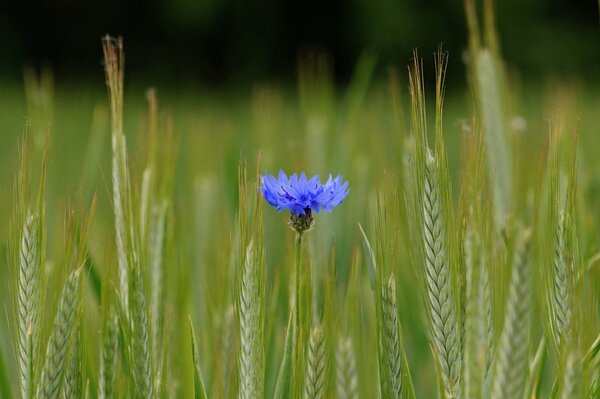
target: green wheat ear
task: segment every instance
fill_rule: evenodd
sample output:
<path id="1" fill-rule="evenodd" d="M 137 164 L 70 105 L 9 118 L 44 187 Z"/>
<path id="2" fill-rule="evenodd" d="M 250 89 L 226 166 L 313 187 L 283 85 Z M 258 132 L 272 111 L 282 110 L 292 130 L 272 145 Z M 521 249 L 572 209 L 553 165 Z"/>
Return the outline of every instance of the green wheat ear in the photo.
<path id="1" fill-rule="evenodd" d="M 317 324 L 311 332 L 308 343 L 308 350 L 306 368 L 304 396 L 305 399 L 318 399 L 322 398 L 324 394 L 325 368 L 325 344 L 323 331 L 321 325 Z"/>
<path id="2" fill-rule="evenodd" d="M 261 284 L 259 274 L 259 260 L 252 239 L 247 247 L 245 263 L 242 272 L 239 301 L 240 334 L 239 365 L 240 381 L 239 398 L 253 398 L 262 397 L 264 389 L 263 375 L 264 365 L 262 344 L 263 340 L 262 331 L 262 315 Z"/>
<path id="3" fill-rule="evenodd" d="M 572 313 L 573 269 L 573 260 L 569 252 L 567 241 L 570 231 L 567 215 L 564 211 L 560 211 L 555 236 L 555 248 L 553 266 L 554 274 L 552 296 L 552 304 L 554 320 L 554 331 L 556 344 L 560 348 L 565 339 L 570 336 Z"/>
<path id="4" fill-rule="evenodd" d="M 38 344 L 39 328 L 40 272 L 41 265 L 40 260 L 40 223 L 38 213 L 28 214 L 22 230 L 19 257 L 18 309 L 19 331 L 19 339 L 18 354 L 22 398 L 33 398 L 33 392 L 35 371 L 34 367 Z"/>
<path id="5" fill-rule="evenodd" d="M 73 336 L 74 329 L 72 328 L 75 318 L 76 310 L 80 302 L 81 291 L 80 287 L 81 273 L 82 269 L 80 268 L 71 273 L 67 279 L 62 292 L 57 312 L 55 317 L 54 326 L 47 345 L 46 357 L 42 371 L 40 383 L 37 396 L 38 398 L 53 399 L 58 397 L 62 382 L 63 376 L 66 370 L 66 358 L 70 342 Z"/>
<path id="6" fill-rule="evenodd" d="M 147 312 L 146 298 L 142 284 L 141 266 L 137 263 L 131 271 L 131 284 L 130 295 L 131 293 L 130 308 L 132 335 L 131 345 L 135 382 L 135 388 L 138 395 L 144 398 L 152 398 L 154 395 L 153 375 L 151 361 Z"/>
<path id="7" fill-rule="evenodd" d="M 350 336 L 345 337 L 340 337 L 336 351 L 336 391 L 338 399 L 358 399 L 358 380 L 356 363 L 356 359 L 353 351 L 352 340 Z"/>
<path id="8" fill-rule="evenodd" d="M 387 380 L 388 395 L 394 398 L 401 398 L 402 394 L 402 358 L 400 345 L 399 328 L 399 323 L 397 315 L 395 282 L 393 274 L 386 284 L 382 287 L 383 326 L 383 338 L 384 350 L 387 366 L 386 380 Z"/>
<path id="9" fill-rule="evenodd" d="M 76 315 L 76 319 L 73 325 L 73 332 L 74 336 L 71 341 L 69 352 L 68 361 L 66 368 L 62 390 L 62 395 L 63 399 L 79 398 L 82 394 L 82 373 L 83 367 L 82 358 L 81 331 L 80 331 L 82 324 L 80 315 Z"/>
<path id="10" fill-rule="evenodd" d="M 423 188 L 423 234 L 425 262 L 425 274 L 430 311 L 429 312 L 431 328 L 436 356 L 439 362 L 446 391 L 446 395 L 453 399 L 458 392 L 458 387 L 460 371 L 460 342 L 455 304 L 453 297 L 451 276 L 446 250 L 444 225 L 442 211 L 438 165 L 430 151 L 426 152 L 425 178 Z"/>
<path id="11" fill-rule="evenodd" d="M 494 182 L 494 214 L 497 227 L 501 228 L 505 225 L 510 206 L 512 184 L 511 179 L 511 158 L 507 142 L 500 86 L 501 76 L 499 69 L 499 63 L 491 51 L 487 49 L 482 49 L 475 54 L 475 72 L 478 90 L 477 97 L 483 121 L 484 135 L 488 165 L 488 172 L 490 176 L 490 181 Z"/>
<path id="12" fill-rule="evenodd" d="M 511 276 L 502 332 L 496 354 L 496 362 L 492 382 L 491 399 L 519 399 L 524 392 L 527 372 L 530 331 L 531 291 L 531 280 L 532 276 L 528 250 L 530 235 L 530 231 L 526 230 L 520 234 L 517 240 L 512 265 Z"/>
<path id="13" fill-rule="evenodd" d="M 104 324 L 101 335 L 100 364 L 99 389 L 98 395 L 99 399 L 109 399 L 115 397 L 115 377 L 118 358 L 119 326 L 119 319 L 113 307 L 107 313 L 105 317 Z"/>
<path id="14" fill-rule="evenodd" d="M 467 222 L 463 243 L 466 288 L 465 289 L 465 337 L 464 342 L 463 377 L 461 384 L 464 397 L 479 397 L 483 394 L 493 347 L 493 331 L 487 262 L 480 236 L 474 230 L 471 222 Z"/>

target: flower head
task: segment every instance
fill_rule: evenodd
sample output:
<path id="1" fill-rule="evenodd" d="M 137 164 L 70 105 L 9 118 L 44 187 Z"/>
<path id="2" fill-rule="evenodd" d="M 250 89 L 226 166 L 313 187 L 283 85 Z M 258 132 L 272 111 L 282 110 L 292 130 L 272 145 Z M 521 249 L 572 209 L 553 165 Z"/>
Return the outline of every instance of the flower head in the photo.
<path id="1" fill-rule="evenodd" d="M 333 178 L 330 174 L 327 182 L 323 184 L 317 175 L 308 180 L 304 172 L 299 175 L 293 174 L 289 178 L 281 169 L 277 178 L 271 175 L 262 176 L 262 192 L 267 202 L 279 211 L 286 209 L 291 211 L 290 224 L 299 232 L 308 230 L 313 224 L 312 213 L 317 213 L 321 211 L 330 212 L 337 206 L 341 204 L 348 194 L 348 182 L 343 182 L 340 176 Z"/>

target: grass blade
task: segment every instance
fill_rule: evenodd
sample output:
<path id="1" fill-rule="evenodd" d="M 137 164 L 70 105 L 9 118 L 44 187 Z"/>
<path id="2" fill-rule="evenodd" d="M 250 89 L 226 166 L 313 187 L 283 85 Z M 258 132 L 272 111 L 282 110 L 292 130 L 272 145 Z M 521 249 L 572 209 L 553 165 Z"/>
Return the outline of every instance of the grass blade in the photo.
<path id="1" fill-rule="evenodd" d="M 295 309 L 292 309 L 288 322 L 285 342 L 283 355 L 279 370 L 273 398 L 276 399 L 285 399 L 290 397 L 292 381 L 292 373 L 293 353 L 295 329 L 294 325 Z"/>
<path id="2" fill-rule="evenodd" d="M 0 397 L 8 399 L 12 399 L 12 395 L 11 384 L 8 375 L 8 371 L 6 365 L 5 359 L 2 351 L 2 347 L 0 344 Z"/>
<path id="3" fill-rule="evenodd" d="M 194 369 L 194 399 L 207 399 L 207 396 L 203 380 L 200 364 L 199 353 L 195 334 L 191 317 L 189 317 L 190 333 L 192 349 L 192 357 Z"/>

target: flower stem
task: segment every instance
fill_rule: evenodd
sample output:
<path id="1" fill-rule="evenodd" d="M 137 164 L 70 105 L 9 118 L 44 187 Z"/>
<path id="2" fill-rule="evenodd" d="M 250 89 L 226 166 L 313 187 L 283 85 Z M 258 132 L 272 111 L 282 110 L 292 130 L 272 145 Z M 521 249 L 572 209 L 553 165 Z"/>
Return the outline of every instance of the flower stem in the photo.
<path id="1" fill-rule="evenodd" d="M 295 325 L 294 350 L 294 363 L 293 372 L 294 377 L 292 387 L 293 395 L 302 387 L 301 381 L 303 374 L 303 358 L 302 354 L 304 331 L 302 327 L 304 323 L 304 314 L 305 310 L 301 300 L 302 296 L 302 268 L 303 234 L 302 232 L 297 232 L 295 239 L 295 253 L 294 262 L 295 284 L 295 295 L 294 318 Z"/>
<path id="2" fill-rule="evenodd" d="M 300 301 L 301 295 L 301 280 L 302 272 L 301 274 L 302 264 L 303 235 L 302 231 L 296 234 L 295 243 L 295 257 L 294 261 L 295 275 L 295 302 L 296 315 L 299 316 L 303 313 L 303 309 L 301 309 Z M 300 327 L 300 318 L 296 316 L 296 327 Z M 298 332 L 298 328 L 295 330 Z"/>

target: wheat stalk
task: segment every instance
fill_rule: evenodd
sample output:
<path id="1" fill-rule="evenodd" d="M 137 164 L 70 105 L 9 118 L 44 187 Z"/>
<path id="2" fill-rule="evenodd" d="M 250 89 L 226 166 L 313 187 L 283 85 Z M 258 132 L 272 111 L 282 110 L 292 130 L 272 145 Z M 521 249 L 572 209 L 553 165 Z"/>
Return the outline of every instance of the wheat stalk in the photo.
<path id="1" fill-rule="evenodd" d="M 100 358 L 99 395 L 99 399 L 109 399 L 115 396 L 115 375 L 118 357 L 118 334 L 119 332 L 118 317 L 112 308 L 107 314 L 105 324 L 102 333 L 102 338 Z"/>
<path id="2" fill-rule="evenodd" d="M 525 385 L 528 363 L 529 336 L 530 332 L 531 286 L 531 267 L 528 260 L 528 253 L 529 231 L 525 231 L 517 240 L 512 266 L 511 277 L 506 307 L 503 327 L 497 353 L 497 362 L 495 366 L 491 399 L 513 399 L 521 398 Z"/>
<path id="3" fill-rule="evenodd" d="M 21 390 L 22 398 L 32 398 L 34 391 L 35 360 L 38 345 L 40 285 L 40 245 L 39 216 L 35 213 L 27 216 L 22 231 L 19 255 L 18 309 L 19 333 L 19 340 L 18 353 Z"/>
<path id="4" fill-rule="evenodd" d="M 356 359 L 353 350 L 351 337 L 347 335 L 347 337 L 339 339 L 338 345 L 336 351 L 336 391 L 338 399 L 358 399 L 358 378 L 356 364 Z"/>
<path id="5" fill-rule="evenodd" d="M 383 330 L 383 340 L 384 350 L 387 366 L 386 378 L 389 398 L 401 398 L 402 392 L 402 361 L 399 332 L 399 322 L 397 317 L 396 296 L 395 281 L 392 275 L 387 283 L 382 288 Z"/>
<path id="6" fill-rule="evenodd" d="M 74 330 L 73 325 L 77 307 L 80 301 L 80 284 L 81 268 L 78 268 L 69 275 L 63 289 L 54 323 L 53 329 L 48 342 L 46 357 L 42 371 L 41 380 L 37 394 L 38 398 L 53 399 L 58 397 L 63 375 L 65 371 L 65 360 L 69 344 Z"/>
<path id="7" fill-rule="evenodd" d="M 432 154 L 427 150 L 423 199 L 424 233 L 425 261 L 425 273 L 430 312 L 429 312 L 434 345 L 437 357 L 440 364 L 446 395 L 452 398 L 457 395 L 460 369 L 460 347 L 456 312 L 452 292 L 452 285 L 445 244 L 445 236 L 443 218 L 441 207 L 439 179 L 437 164 Z"/>
<path id="8" fill-rule="evenodd" d="M 319 324 L 314 327 L 309 338 L 306 374 L 304 394 L 304 399 L 317 399 L 323 397 L 323 391 L 325 376 L 325 352 L 324 337 L 321 325 Z"/>
<path id="9" fill-rule="evenodd" d="M 159 345 L 161 333 L 160 321 L 162 293 L 163 271 L 163 254 L 164 242 L 165 224 L 167 205 L 165 201 L 161 206 L 157 206 L 153 209 L 149 248 L 150 252 L 151 294 L 150 298 L 151 304 L 150 311 L 152 331 L 153 355 L 152 360 L 158 371 L 159 361 L 161 357 L 160 345 Z"/>
<path id="10" fill-rule="evenodd" d="M 245 263 L 242 270 L 241 287 L 239 299 L 240 337 L 241 342 L 239 360 L 240 385 L 239 390 L 239 397 L 246 399 L 262 397 L 264 389 L 263 375 L 262 334 L 261 299 L 258 262 L 252 239 L 247 247 Z"/>
<path id="11" fill-rule="evenodd" d="M 486 325 L 486 333 L 487 351 L 485 355 L 485 361 L 484 378 L 488 378 L 489 373 L 491 366 L 493 357 L 495 341 L 494 321 L 494 317 L 492 305 L 492 293 L 490 285 L 490 278 L 488 269 L 484 269 L 482 274 L 481 279 L 483 285 L 484 305 Z"/>

